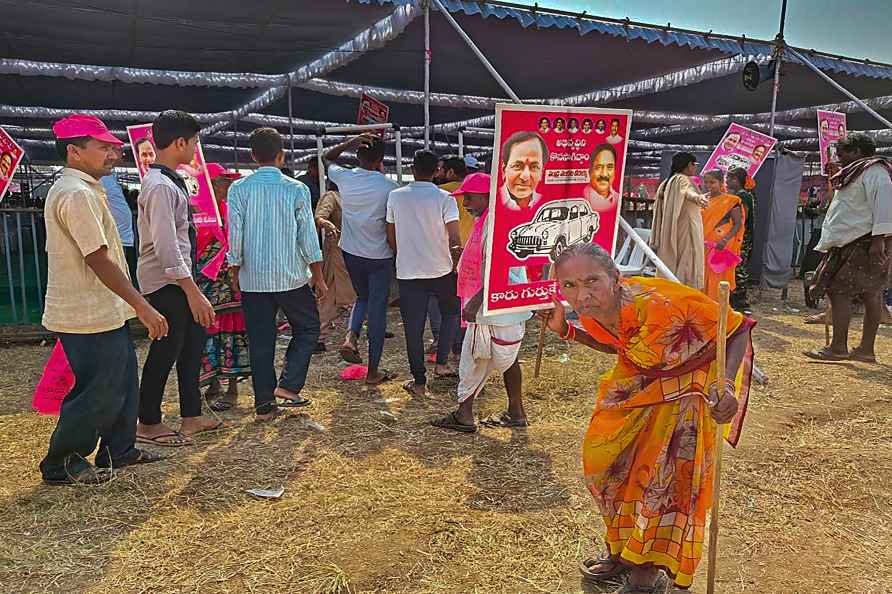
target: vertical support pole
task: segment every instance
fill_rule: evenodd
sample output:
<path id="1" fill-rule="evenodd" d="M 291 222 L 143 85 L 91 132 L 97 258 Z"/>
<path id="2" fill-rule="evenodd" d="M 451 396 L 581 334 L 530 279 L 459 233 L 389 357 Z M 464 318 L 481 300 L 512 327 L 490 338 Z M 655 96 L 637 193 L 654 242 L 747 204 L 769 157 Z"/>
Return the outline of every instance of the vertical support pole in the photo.
<path id="1" fill-rule="evenodd" d="M 233 145 L 234 165 L 237 170 L 239 165 L 238 150 L 238 122 L 234 115 L 233 118 Z"/>
<path id="2" fill-rule="evenodd" d="M 292 100 L 293 74 L 289 73 L 288 100 L 288 114 L 289 124 L 290 146 L 290 157 L 289 162 L 292 169 L 295 169 L 295 158 L 294 153 L 295 149 L 294 142 L 293 108 Z"/>
<path id="3" fill-rule="evenodd" d="M 34 259 L 37 288 L 38 301 L 42 312 L 44 305 L 43 289 L 41 275 L 39 255 L 40 251 L 38 245 L 36 228 L 37 222 L 34 212 L 30 212 L 32 244 L 34 252 Z"/>
<path id="4" fill-rule="evenodd" d="M 464 136 L 463 131 L 460 130 L 458 133 L 458 156 L 464 158 Z"/>
<path id="5" fill-rule="evenodd" d="M 397 179 L 397 183 L 402 184 L 403 179 L 402 166 L 401 132 L 398 126 L 394 126 L 395 142 L 396 169 Z"/>
<path id="6" fill-rule="evenodd" d="M 432 58 L 430 40 L 430 2 L 425 0 L 424 5 L 425 48 L 424 67 L 424 146 L 425 150 L 430 150 L 430 70 Z"/>
<path id="7" fill-rule="evenodd" d="M 326 172 L 324 164 L 323 151 L 324 151 L 323 138 L 323 133 L 319 132 L 316 137 L 317 151 L 318 174 L 320 196 L 325 193 L 326 189 L 325 186 Z"/>
<path id="8" fill-rule="evenodd" d="M 780 84 L 780 73 L 783 61 L 784 43 L 784 33 L 787 4 L 787 0 L 783 0 L 779 28 L 779 32 L 775 40 L 775 67 L 772 94 L 772 99 L 770 120 L 769 127 L 769 135 L 774 136 L 777 101 Z"/>
<path id="9" fill-rule="evenodd" d="M 19 320 L 15 294 L 12 264 L 11 246 L 10 244 L 7 213 L 0 213 L 3 219 L 3 234 L 5 258 L 9 285 L 9 293 L 12 310 L 13 321 L 18 322 Z"/>
<path id="10" fill-rule="evenodd" d="M 27 303 L 27 298 L 23 247 L 21 213 L 16 211 L 16 218 L 19 260 L 19 269 L 21 285 L 21 292 L 23 311 L 23 323 L 29 323 L 29 311 Z"/>

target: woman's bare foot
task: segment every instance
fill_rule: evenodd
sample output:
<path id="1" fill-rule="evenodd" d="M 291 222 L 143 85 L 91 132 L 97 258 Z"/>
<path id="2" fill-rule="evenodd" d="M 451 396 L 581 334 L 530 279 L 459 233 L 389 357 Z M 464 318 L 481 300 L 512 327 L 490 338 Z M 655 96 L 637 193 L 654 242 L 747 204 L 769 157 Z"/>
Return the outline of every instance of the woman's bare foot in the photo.
<path id="1" fill-rule="evenodd" d="M 148 424 L 138 423 L 137 428 L 137 436 L 145 439 L 152 440 L 160 436 L 174 434 L 177 432 L 162 422 L 157 424 Z"/>
<path id="2" fill-rule="evenodd" d="M 203 416 L 183 418 L 181 424 L 180 433 L 187 436 L 193 436 L 198 434 L 215 430 L 223 427 L 223 422 L 213 418 L 202 415 Z"/>

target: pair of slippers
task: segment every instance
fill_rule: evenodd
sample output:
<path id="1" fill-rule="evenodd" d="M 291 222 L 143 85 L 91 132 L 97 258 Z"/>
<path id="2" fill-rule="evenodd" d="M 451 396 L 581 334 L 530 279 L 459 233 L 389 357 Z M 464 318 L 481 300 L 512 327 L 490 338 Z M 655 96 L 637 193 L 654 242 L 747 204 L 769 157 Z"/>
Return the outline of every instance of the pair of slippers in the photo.
<path id="1" fill-rule="evenodd" d="M 455 412 L 450 412 L 446 416 L 430 421 L 431 425 L 438 428 L 451 430 L 463 433 L 474 433 L 478 430 L 478 424 L 469 424 L 461 423 L 458 419 Z M 496 413 L 480 421 L 479 425 L 497 428 L 521 428 L 529 426 L 526 420 L 514 420 L 506 410 L 500 413 Z"/>
<path id="2" fill-rule="evenodd" d="M 848 354 L 841 354 L 833 352 L 828 345 L 819 349 L 803 352 L 804 355 L 814 360 L 829 362 L 851 361 L 855 361 L 873 364 L 877 363 L 875 355 L 866 354 L 856 349 L 852 349 Z"/>

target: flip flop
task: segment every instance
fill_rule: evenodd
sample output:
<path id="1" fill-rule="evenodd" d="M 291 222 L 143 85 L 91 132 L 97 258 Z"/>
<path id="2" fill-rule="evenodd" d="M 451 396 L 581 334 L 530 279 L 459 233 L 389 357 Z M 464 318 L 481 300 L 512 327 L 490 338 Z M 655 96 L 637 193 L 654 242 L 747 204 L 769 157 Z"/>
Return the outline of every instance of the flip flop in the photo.
<path id="1" fill-rule="evenodd" d="M 850 351 L 849 355 L 849 359 L 855 361 L 873 364 L 876 364 L 877 362 L 875 355 L 868 355 L 859 350 L 856 348 Z"/>
<path id="2" fill-rule="evenodd" d="M 301 408 L 303 407 L 308 406 L 313 402 L 310 400 L 299 396 L 296 398 L 287 398 L 279 396 L 275 396 L 277 400 L 282 400 L 285 402 L 276 402 L 276 406 L 279 408 Z"/>
<path id="3" fill-rule="evenodd" d="M 164 447 L 180 447 L 192 445 L 192 440 L 187 436 L 177 431 L 170 431 L 153 437 L 146 437 L 137 435 L 136 442 L 139 443 Z"/>
<path id="4" fill-rule="evenodd" d="M 180 433 L 189 438 L 202 434 L 213 432 L 226 427 L 225 422 L 220 419 L 214 426 L 199 430 L 194 433 L 190 434 L 184 434 L 180 429 Z"/>
<path id="5" fill-rule="evenodd" d="M 849 359 L 849 354 L 840 355 L 831 351 L 830 348 L 826 346 L 816 350 L 806 351 L 803 354 L 807 357 L 815 360 L 833 362 L 845 361 Z"/>
<path id="6" fill-rule="evenodd" d="M 521 421 L 514 421 L 507 411 L 503 411 L 500 413 L 495 413 L 480 421 L 480 424 L 488 427 L 509 428 L 527 427 L 528 423 L 525 419 Z"/>
<path id="7" fill-rule="evenodd" d="M 473 433 L 477 431 L 477 425 L 470 425 L 459 422 L 454 412 L 450 412 L 449 414 L 441 418 L 431 420 L 430 424 L 435 427 L 443 429 L 447 429 L 463 433 Z"/>
<path id="8" fill-rule="evenodd" d="M 615 581 L 623 577 L 631 571 L 631 567 L 615 561 L 609 557 L 589 558 L 580 562 L 579 567 L 585 581 L 592 583 L 600 583 L 604 582 Z M 598 564 L 607 564 L 611 564 L 609 569 L 601 571 L 595 571 L 591 568 Z"/>
<path id="9" fill-rule="evenodd" d="M 346 346 L 342 346 L 339 350 L 339 354 L 344 361 L 355 364 L 362 364 L 362 359 L 358 349 Z"/>
<path id="10" fill-rule="evenodd" d="M 165 456 L 146 450 L 134 448 L 136 455 L 130 460 L 126 460 L 122 462 L 113 463 L 112 466 L 116 469 L 120 469 L 128 466 L 158 462 L 166 458 Z M 110 468 L 110 466 L 100 464 L 96 464 L 96 468 Z"/>
<path id="11" fill-rule="evenodd" d="M 409 380 L 402 384 L 402 388 L 412 396 L 422 396 L 415 392 L 413 388 L 416 386 L 414 380 Z M 429 394 L 425 386 L 424 389 L 424 396 L 428 396 Z"/>
<path id="12" fill-rule="evenodd" d="M 381 373 L 381 377 L 377 380 L 371 382 L 367 380 L 365 382 L 366 385 L 371 386 L 376 386 L 389 381 L 397 378 L 397 374 L 387 370 L 379 369 L 379 373 Z"/>
<path id="13" fill-rule="evenodd" d="M 210 404 L 209 407 L 212 411 L 219 412 L 224 412 L 229 410 L 234 407 L 236 403 L 220 398 Z"/>

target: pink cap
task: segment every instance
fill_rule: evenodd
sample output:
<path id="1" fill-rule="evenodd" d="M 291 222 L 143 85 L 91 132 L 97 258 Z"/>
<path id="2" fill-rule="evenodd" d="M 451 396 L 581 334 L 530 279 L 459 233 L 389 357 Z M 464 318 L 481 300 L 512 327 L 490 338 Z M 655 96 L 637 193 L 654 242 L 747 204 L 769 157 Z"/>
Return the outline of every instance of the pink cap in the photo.
<path id="1" fill-rule="evenodd" d="M 58 121 L 53 126 L 53 132 L 56 138 L 60 140 L 72 138 L 85 137 L 91 137 L 97 140 L 110 143 L 121 147 L 125 143 L 111 134 L 105 124 L 98 118 L 94 116 L 82 114 L 73 114 Z"/>
<path id="2" fill-rule="evenodd" d="M 489 194 L 491 179 L 490 175 L 485 173 L 475 173 L 465 177 L 461 185 L 458 189 L 450 194 L 454 196 L 468 193 Z"/>
<path id="3" fill-rule="evenodd" d="M 230 179 L 238 179 L 242 177 L 240 173 L 226 169 L 221 165 L 217 163 L 207 163 L 206 166 L 210 179 L 214 179 L 221 176 Z"/>

